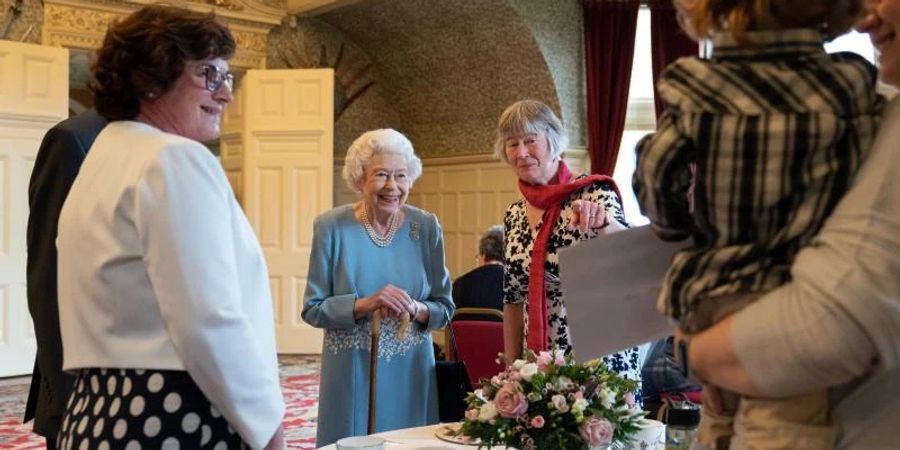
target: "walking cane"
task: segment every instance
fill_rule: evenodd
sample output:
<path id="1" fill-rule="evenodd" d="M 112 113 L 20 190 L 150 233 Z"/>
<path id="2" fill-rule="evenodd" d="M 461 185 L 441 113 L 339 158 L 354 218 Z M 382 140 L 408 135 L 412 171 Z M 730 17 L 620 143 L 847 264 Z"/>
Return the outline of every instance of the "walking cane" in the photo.
<path id="1" fill-rule="evenodd" d="M 381 310 L 377 310 L 372 314 L 371 335 L 370 361 L 369 368 L 370 378 L 369 382 L 368 403 L 368 425 L 367 434 L 374 434 L 375 430 L 375 415 L 377 376 L 377 367 L 378 351 L 381 321 Z"/>

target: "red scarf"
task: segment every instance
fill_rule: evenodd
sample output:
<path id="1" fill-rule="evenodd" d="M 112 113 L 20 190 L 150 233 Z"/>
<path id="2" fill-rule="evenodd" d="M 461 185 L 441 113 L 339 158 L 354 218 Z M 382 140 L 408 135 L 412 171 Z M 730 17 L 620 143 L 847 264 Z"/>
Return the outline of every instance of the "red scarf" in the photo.
<path id="1" fill-rule="evenodd" d="M 599 182 L 611 185 L 621 202 L 621 196 L 613 179 L 605 175 L 590 175 L 571 182 L 572 175 L 566 164 L 560 160 L 556 184 L 542 185 L 531 185 L 519 180 L 519 189 L 529 204 L 543 210 L 542 225 L 533 244 L 529 273 L 528 296 L 528 325 L 527 348 L 537 352 L 547 350 L 548 337 L 547 332 L 549 322 L 548 315 L 547 294 L 545 286 L 545 264 L 549 242 L 561 213 L 563 204 L 569 199 L 572 194 L 592 184 Z"/>

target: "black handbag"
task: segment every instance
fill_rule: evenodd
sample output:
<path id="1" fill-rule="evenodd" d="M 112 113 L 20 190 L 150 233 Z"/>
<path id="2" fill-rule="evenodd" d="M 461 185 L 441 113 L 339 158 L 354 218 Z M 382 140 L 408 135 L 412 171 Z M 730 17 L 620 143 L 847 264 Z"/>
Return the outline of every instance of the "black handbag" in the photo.
<path id="1" fill-rule="evenodd" d="M 449 335 L 449 344 L 456 361 L 436 360 L 436 375 L 438 388 L 439 418 L 440 422 L 454 422 L 461 421 L 467 408 L 466 398 L 471 389 L 471 384 L 464 361 L 458 359 L 455 337 L 448 317 L 447 327 Z"/>

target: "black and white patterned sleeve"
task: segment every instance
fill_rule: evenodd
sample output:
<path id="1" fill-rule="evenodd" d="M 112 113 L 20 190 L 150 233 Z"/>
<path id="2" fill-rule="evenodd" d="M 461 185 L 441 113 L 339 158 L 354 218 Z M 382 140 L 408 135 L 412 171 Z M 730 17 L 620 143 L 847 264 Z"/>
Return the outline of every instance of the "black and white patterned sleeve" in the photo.
<path id="1" fill-rule="evenodd" d="M 605 234 L 623 229 L 629 228 L 620 199 L 615 190 L 610 184 L 601 182 L 595 182 L 582 191 L 581 198 L 584 200 L 602 204 L 610 221 L 610 225 L 599 232 L 599 234 Z"/>

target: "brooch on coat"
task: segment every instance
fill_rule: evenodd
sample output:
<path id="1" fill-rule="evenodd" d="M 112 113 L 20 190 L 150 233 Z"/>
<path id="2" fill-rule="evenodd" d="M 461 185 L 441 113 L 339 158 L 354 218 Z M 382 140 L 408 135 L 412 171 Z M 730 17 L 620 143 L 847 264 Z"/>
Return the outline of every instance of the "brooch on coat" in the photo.
<path id="1" fill-rule="evenodd" d="M 420 235 L 419 231 L 420 227 L 419 223 L 415 222 L 411 222 L 410 227 L 409 236 L 411 240 L 416 241 L 419 239 Z"/>

